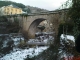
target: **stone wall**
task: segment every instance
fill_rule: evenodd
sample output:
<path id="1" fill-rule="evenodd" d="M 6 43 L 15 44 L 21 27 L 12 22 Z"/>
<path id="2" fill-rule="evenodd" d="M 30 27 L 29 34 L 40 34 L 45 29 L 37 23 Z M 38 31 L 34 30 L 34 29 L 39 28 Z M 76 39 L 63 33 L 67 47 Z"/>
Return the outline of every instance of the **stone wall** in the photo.
<path id="1" fill-rule="evenodd" d="M 28 36 L 29 38 L 34 38 L 35 37 L 35 34 L 37 32 L 37 29 L 35 28 L 36 26 L 31 27 L 32 28 L 32 30 L 30 30 L 30 27 L 32 24 L 35 21 L 35 23 L 33 25 L 36 25 L 36 24 L 39 25 L 42 21 L 37 21 L 37 19 L 46 19 L 47 22 L 47 24 L 45 25 L 46 28 L 45 29 L 46 32 L 54 31 L 55 32 L 55 36 L 57 36 L 58 33 L 58 28 L 60 23 L 61 23 L 61 21 L 63 21 L 64 20 L 64 16 L 66 15 L 64 13 L 65 11 L 63 10 L 55 12 L 55 11 L 47 12 L 46 13 L 38 13 L 39 14 L 17 15 L 17 16 L 8 17 L 7 19 L 13 22 L 14 22 L 14 19 L 16 17 L 19 20 L 19 25 L 21 27 L 20 31 L 22 32 L 25 37 L 27 37 Z M 35 20 L 36 20 L 36 21 Z"/>

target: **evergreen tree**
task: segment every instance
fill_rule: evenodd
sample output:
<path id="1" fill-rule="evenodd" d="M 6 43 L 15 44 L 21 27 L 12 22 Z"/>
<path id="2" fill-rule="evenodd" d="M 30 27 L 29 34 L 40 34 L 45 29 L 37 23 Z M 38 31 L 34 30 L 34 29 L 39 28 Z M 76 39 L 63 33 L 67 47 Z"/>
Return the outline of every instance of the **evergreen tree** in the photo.
<path id="1" fill-rule="evenodd" d="M 70 18 L 74 21 L 74 26 L 73 30 L 75 39 L 76 50 L 80 53 L 80 0 L 72 0 L 72 6 L 69 10 L 69 14 Z"/>
<path id="2" fill-rule="evenodd" d="M 0 0 L 0 7 L 7 6 L 12 4 L 18 6 L 18 7 L 23 9 L 24 7 L 25 9 L 25 5 L 23 5 L 23 4 L 10 1 L 2 1 Z"/>
<path id="3" fill-rule="evenodd" d="M 80 0 L 72 0 L 72 5 L 69 9 L 69 15 L 72 21 L 73 19 L 74 23 L 75 24 L 73 29 L 75 38 L 77 38 L 77 37 L 80 33 Z"/>

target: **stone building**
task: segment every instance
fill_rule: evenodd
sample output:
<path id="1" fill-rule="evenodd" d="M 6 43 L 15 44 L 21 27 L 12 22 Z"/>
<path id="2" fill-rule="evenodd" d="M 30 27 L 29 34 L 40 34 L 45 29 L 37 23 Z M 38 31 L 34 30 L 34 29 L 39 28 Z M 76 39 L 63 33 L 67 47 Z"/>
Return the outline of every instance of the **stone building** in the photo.
<path id="1" fill-rule="evenodd" d="M 18 14 L 22 14 L 22 12 L 23 12 L 21 8 L 20 8 L 15 5 L 11 4 L 11 5 L 1 7 L 0 10 L 3 16 L 4 15 L 9 15 Z"/>

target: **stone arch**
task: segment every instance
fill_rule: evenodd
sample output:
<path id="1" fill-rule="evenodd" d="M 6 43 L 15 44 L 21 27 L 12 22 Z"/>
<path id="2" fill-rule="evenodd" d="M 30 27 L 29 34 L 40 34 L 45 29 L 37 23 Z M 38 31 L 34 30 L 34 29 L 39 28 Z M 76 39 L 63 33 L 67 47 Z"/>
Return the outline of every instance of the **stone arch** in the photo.
<path id="1" fill-rule="evenodd" d="M 34 38 L 35 37 L 35 33 L 36 33 L 38 28 L 36 27 L 43 21 L 47 19 L 41 18 L 37 18 L 39 19 L 35 19 L 31 24 L 29 27 L 28 32 L 28 38 Z"/>

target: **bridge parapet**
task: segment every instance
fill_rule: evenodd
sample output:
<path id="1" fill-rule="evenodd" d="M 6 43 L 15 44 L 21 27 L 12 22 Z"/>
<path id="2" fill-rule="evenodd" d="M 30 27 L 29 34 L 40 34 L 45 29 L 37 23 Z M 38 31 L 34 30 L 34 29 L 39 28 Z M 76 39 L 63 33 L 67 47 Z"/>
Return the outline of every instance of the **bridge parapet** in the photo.
<path id="1" fill-rule="evenodd" d="M 54 30 L 56 33 L 55 34 L 57 35 L 58 34 L 58 29 L 61 20 L 63 20 L 64 18 L 63 16 L 65 15 L 63 14 L 64 13 L 64 11 L 67 11 L 67 9 L 63 9 L 64 10 L 48 11 L 49 12 L 31 13 L 31 14 L 15 14 L 15 15 L 4 15 L 8 20 L 14 21 L 15 18 L 17 18 L 19 20 L 19 25 L 21 27 L 21 31 L 24 32 L 24 35 L 29 36 L 27 35 L 28 32 L 33 32 L 29 34 L 31 36 L 32 35 L 33 37 L 35 37 L 35 32 L 37 32 L 39 30 L 36 28 L 36 24 L 37 26 L 41 23 L 39 21 L 41 20 L 38 21 L 36 21 L 36 19 L 41 19 L 41 18 L 46 19 L 47 22 L 47 24 L 45 25 L 46 26 L 46 30 L 44 30 L 49 32 L 51 28 L 52 29 L 52 31 Z M 32 24 L 35 25 L 35 26 L 32 27 L 32 30 L 30 30 Z M 52 27 L 49 25 L 52 24 Z M 34 21 L 36 22 L 33 24 Z M 0 17 L 3 17 L 3 16 L 0 16 Z M 39 23 L 38 22 L 39 22 Z M 38 23 L 38 24 L 37 24 Z M 40 31 L 40 30 L 39 31 Z"/>

